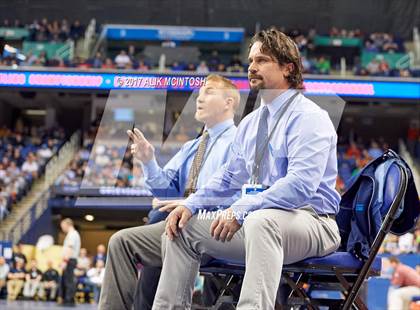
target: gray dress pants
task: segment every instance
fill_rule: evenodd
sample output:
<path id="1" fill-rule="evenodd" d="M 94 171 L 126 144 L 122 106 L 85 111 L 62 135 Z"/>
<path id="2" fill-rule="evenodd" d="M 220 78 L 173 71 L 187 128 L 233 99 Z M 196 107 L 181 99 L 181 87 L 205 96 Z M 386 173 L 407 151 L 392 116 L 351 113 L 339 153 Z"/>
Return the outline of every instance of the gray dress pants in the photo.
<path id="1" fill-rule="evenodd" d="M 140 263 L 147 266 L 162 266 L 162 272 L 152 309 L 190 309 L 195 278 L 201 264 L 210 257 L 228 260 L 247 264 L 237 310 L 274 309 L 283 264 L 290 264 L 310 257 L 326 255 L 336 250 L 340 243 L 340 236 L 335 220 L 325 217 L 319 217 L 310 207 L 296 210 L 266 209 L 253 212 L 247 216 L 240 230 L 236 232 L 231 241 L 227 242 L 217 241 L 210 236 L 211 219 L 201 219 L 196 215 L 191 218 L 188 223 L 180 232 L 178 237 L 171 241 L 164 234 L 165 222 L 122 230 L 113 235 L 110 240 L 105 275 L 100 298 L 99 309 L 116 310 L 131 309 L 133 302 L 137 280 L 136 264 Z"/>

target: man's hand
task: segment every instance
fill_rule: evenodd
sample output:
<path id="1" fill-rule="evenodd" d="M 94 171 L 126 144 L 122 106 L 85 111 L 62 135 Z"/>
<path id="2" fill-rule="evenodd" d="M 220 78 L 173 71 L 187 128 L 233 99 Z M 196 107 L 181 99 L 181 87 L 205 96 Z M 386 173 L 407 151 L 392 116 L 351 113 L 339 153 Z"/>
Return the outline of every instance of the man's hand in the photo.
<path id="1" fill-rule="evenodd" d="M 230 241 L 235 233 L 241 228 L 241 226 L 233 215 L 233 211 L 230 207 L 221 213 L 212 223 L 210 228 L 210 232 L 213 238 L 217 240 L 226 241 L 224 240 Z"/>
<path id="2" fill-rule="evenodd" d="M 127 132 L 128 136 L 132 139 L 133 143 L 131 146 L 131 154 L 137 159 L 144 163 L 146 163 L 154 158 L 154 154 L 155 150 L 152 144 L 145 138 L 143 134 L 139 129 L 135 128 L 132 132 L 131 130 L 127 130 Z"/>
<path id="3" fill-rule="evenodd" d="M 184 206 L 182 205 L 178 205 L 168 216 L 166 220 L 166 226 L 165 228 L 166 234 L 171 241 L 174 239 L 174 236 L 178 237 L 178 228 L 181 230 L 192 216 L 192 214 L 190 210 Z"/>
<path id="4" fill-rule="evenodd" d="M 159 200 L 158 198 L 154 198 L 152 202 L 152 205 L 153 209 L 159 208 L 157 209 L 162 212 L 170 212 L 180 205 L 183 205 L 184 200 L 183 199 L 173 200 Z"/>

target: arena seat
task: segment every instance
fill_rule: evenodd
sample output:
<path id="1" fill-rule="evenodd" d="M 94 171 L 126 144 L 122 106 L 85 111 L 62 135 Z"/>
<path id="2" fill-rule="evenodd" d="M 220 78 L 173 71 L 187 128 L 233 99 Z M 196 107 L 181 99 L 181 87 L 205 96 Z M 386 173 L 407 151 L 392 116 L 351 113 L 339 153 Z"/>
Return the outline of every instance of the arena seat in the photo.
<path id="1" fill-rule="evenodd" d="M 286 299 L 287 305 L 294 309 L 326 309 L 368 309 L 358 294 L 366 279 L 372 277 L 380 275 L 381 269 L 381 258 L 377 256 L 380 247 L 388 232 L 392 232 L 393 224 L 399 217 L 403 200 L 407 191 L 409 171 L 407 167 L 399 162 L 394 162 L 394 166 L 386 176 L 385 189 L 386 193 L 383 206 L 385 213 L 381 226 L 370 247 L 369 257 L 363 260 L 359 259 L 342 249 L 325 257 L 309 258 L 297 263 L 283 266 L 282 280 L 291 289 Z M 214 259 L 200 268 L 200 272 L 213 278 L 218 282 L 220 288 L 217 293 L 212 307 L 205 309 L 217 309 L 224 303 L 236 304 L 239 294 L 238 286 L 240 286 L 242 277 L 245 271 L 245 265 L 231 262 Z M 311 292 L 316 290 L 338 291 L 341 299 L 320 298 L 312 297 Z M 417 212 L 411 212 L 412 216 Z M 340 213 L 344 211 L 342 207 Z"/>

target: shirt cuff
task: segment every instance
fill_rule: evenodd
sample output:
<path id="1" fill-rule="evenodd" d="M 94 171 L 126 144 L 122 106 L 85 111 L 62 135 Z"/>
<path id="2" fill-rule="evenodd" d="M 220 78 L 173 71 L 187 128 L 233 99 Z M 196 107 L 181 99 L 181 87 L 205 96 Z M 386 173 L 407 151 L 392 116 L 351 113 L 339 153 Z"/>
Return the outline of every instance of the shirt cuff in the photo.
<path id="1" fill-rule="evenodd" d="M 196 207 L 192 204 L 188 202 L 188 197 L 184 202 L 184 206 L 191 211 L 192 215 L 194 215 L 197 211 L 198 208 Z"/>
<path id="2" fill-rule="evenodd" d="M 262 197 L 261 193 L 256 195 L 243 197 L 236 201 L 231 207 L 234 213 L 234 215 L 240 225 L 242 225 L 246 216 L 248 216 L 251 212 L 262 208 L 263 197 Z"/>
<path id="3" fill-rule="evenodd" d="M 146 179 L 148 179 L 159 172 L 160 168 L 155 158 L 154 158 L 149 161 L 145 163 L 142 163 L 143 169 L 144 174 Z"/>

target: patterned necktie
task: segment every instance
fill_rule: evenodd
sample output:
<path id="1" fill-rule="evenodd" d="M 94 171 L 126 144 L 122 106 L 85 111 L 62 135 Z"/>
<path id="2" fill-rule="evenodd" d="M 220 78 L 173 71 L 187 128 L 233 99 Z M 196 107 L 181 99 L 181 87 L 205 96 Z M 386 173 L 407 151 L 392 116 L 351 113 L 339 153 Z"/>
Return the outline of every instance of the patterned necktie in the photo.
<path id="1" fill-rule="evenodd" d="M 260 117 L 258 125 L 257 136 L 256 134 L 256 139 L 255 158 L 259 157 L 259 158 L 263 159 L 262 158 L 266 150 L 266 146 L 265 143 L 267 142 L 268 136 L 268 120 L 269 111 L 267 106 L 263 106 Z M 256 176 L 259 179 L 254 181 L 259 182 L 260 182 L 260 173 Z M 258 166 L 262 166 L 263 160 L 261 160 Z M 261 169 L 259 169 L 259 172 L 261 172 Z"/>
<path id="2" fill-rule="evenodd" d="M 200 143 L 199 145 L 189 172 L 189 174 L 186 185 L 184 195 L 184 197 L 188 197 L 190 194 L 195 192 L 198 178 L 203 161 L 204 157 L 204 156 L 209 138 L 209 134 L 207 130 L 205 130 L 202 135 L 201 138 Z"/>

